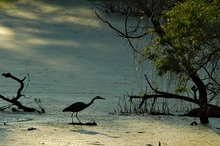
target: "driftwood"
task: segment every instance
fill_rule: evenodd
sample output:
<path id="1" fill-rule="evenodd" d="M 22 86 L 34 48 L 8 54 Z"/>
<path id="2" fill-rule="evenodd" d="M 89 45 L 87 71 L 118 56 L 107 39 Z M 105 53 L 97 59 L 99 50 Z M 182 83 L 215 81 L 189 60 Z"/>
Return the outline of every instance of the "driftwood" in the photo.
<path id="1" fill-rule="evenodd" d="M 22 93 L 24 92 L 22 92 L 24 88 L 24 80 L 27 78 L 25 77 L 22 79 L 20 79 L 14 76 L 9 73 L 3 73 L 2 76 L 4 76 L 6 78 L 10 78 L 18 82 L 20 85 L 19 90 L 18 88 L 17 93 L 15 97 L 11 98 L 6 97 L 0 94 L 0 98 L 10 103 L 11 103 L 11 105 L 3 107 L 4 108 L 0 108 L 2 110 L 3 110 L 8 107 L 10 107 L 14 105 L 18 107 L 18 109 L 20 109 L 26 112 L 34 112 L 43 113 L 45 112 L 43 108 L 41 107 L 40 106 L 41 110 L 41 111 L 38 110 L 34 108 L 32 108 L 22 105 L 22 103 L 18 101 L 20 98 L 25 96 L 26 95 Z M 13 108 L 14 110 L 12 111 L 17 111 L 15 110 L 17 109 Z"/>

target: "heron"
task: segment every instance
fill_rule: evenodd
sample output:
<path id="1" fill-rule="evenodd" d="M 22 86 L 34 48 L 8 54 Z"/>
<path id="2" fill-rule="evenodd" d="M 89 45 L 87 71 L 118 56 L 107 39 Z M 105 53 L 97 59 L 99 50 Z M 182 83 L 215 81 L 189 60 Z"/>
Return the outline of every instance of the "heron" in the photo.
<path id="1" fill-rule="evenodd" d="M 85 109 L 91 105 L 94 101 L 94 100 L 99 99 L 105 99 L 105 98 L 98 96 L 94 97 L 88 104 L 81 102 L 77 102 L 72 104 L 64 109 L 63 110 L 62 112 L 72 112 L 71 116 L 72 118 L 72 123 L 74 123 L 73 120 L 73 114 L 76 113 L 76 117 L 80 123 L 81 123 L 81 122 L 78 117 L 77 115 L 79 111 L 81 111 Z"/>

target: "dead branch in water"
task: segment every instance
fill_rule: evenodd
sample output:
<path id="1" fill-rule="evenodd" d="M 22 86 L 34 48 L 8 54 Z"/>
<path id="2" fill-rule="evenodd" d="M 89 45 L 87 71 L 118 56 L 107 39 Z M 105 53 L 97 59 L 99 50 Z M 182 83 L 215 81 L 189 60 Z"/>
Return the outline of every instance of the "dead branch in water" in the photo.
<path id="1" fill-rule="evenodd" d="M 3 73 L 2 76 L 4 76 L 6 78 L 10 78 L 16 81 L 20 84 L 20 87 L 18 88 L 16 96 L 11 99 L 0 94 L 0 98 L 12 104 L 13 105 L 8 106 L 9 107 L 12 107 L 10 106 L 14 105 L 18 107 L 18 109 L 21 109 L 26 112 L 32 112 L 45 113 L 45 110 L 41 107 L 40 106 L 41 110 L 41 111 L 34 108 L 29 107 L 22 105 L 22 103 L 18 101 L 21 97 L 25 97 L 25 94 L 22 92 L 24 88 L 24 82 L 26 78 L 25 76 L 23 79 L 20 79 L 14 76 L 9 73 Z M 4 107 L 2 108 L 0 108 L 0 109 L 4 110 L 4 109 L 8 107 Z"/>
<path id="2" fill-rule="evenodd" d="M 153 87 L 146 75 L 145 76 L 146 80 L 149 86 L 154 93 L 155 94 L 146 94 L 139 96 L 128 96 L 131 98 L 129 99 L 138 98 L 142 99 L 141 104 L 140 102 L 139 108 L 141 108 L 143 104 L 144 104 L 147 99 L 155 99 L 159 98 L 172 99 L 177 99 L 182 100 L 193 103 L 199 105 L 200 102 L 199 101 L 197 98 L 193 98 L 181 95 L 171 93 L 162 91 L 160 91 L 156 88 Z M 219 110 L 220 112 L 220 107 L 208 103 L 207 105 L 206 105 L 208 109 L 207 114 L 208 112 L 209 117 L 220 117 Z M 201 108 L 194 108 L 196 109 L 192 109 L 188 114 L 184 114 L 187 116 L 199 116 L 199 115 L 203 109 Z"/>

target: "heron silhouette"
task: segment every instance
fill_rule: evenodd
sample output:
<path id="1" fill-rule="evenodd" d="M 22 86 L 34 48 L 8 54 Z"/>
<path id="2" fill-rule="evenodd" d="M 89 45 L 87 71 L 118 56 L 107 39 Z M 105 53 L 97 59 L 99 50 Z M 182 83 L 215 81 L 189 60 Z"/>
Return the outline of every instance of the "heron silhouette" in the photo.
<path id="1" fill-rule="evenodd" d="M 76 113 L 76 117 L 80 123 L 81 123 L 81 122 L 78 117 L 78 115 L 77 117 L 78 112 L 83 110 L 89 106 L 95 101 L 93 100 L 100 99 L 106 99 L 99 96 L 97 96 L 95 97 L 91 100 L 92 101 L 87 104 L 82 102 L 78 102 L 74 103 L 73 104 L 69 106 L 62 110 L 64 111 L 61 112 L 73 112 L 71 115 L 72 119 L 72 123 L 74 123 L 73 120 L 73 114 Z"/>

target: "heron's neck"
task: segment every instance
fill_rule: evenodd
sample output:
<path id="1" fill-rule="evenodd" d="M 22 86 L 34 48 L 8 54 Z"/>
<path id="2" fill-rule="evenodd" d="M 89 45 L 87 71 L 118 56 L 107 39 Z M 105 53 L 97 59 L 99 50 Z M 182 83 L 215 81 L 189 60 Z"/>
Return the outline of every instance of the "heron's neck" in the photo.
<path id="1" fill-rule="evenodd" d="M 94 98 L 91 100 L 92 101 L 88 103 L 87 106 L 87 107 L 91 105 L 94 101 L 96 98 Z"/>

